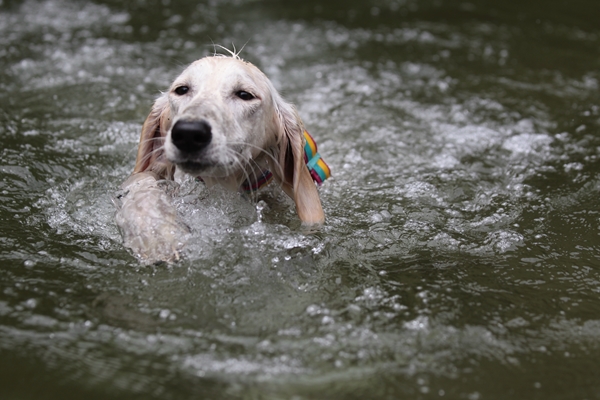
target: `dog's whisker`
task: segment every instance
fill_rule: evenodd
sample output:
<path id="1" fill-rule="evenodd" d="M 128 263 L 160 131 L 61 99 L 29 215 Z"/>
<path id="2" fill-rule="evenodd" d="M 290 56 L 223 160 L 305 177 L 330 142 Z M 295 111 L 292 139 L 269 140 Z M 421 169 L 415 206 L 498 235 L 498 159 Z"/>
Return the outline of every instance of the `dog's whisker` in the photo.
<path id="1" fill-rule="evenodd" d="M 238 166 L 244 177 L 245 181 L 251 184 L 252 181 L 256 181 L 258 177 L 257 178 L 256 172 L 254 168 L 246 168 L 246 166 L 250 163 L 243 157 L 242 153 L 231 148 L 226 148 L 226 153 L 232 157 L 234 163 Z M 251 178 L 250 173 L 248 170 L 249 169 L 254 176 L 254 179 Z M 256 162 L 253 159 L 252 161 Z"/>
<path id="2" fill-rule="evenodd" d="M 273 165 L 272 166 L 277 168 L 277 171 L 272 171 L 280 174 L 280 176 L 283 176 L 283 168 L 280 163 L 278 159 L 269 151 L 259 146 L 248 143 L 242 142 L 229 142 L 233 145 L 242 145 L 247 146 L 251 148 L 257 149 L 260 153 L 266 155 L 267 159 L 272 161 Z M 256 163 L 256 160 L 252 161 Z"/>
<path id="3" fill-rule="evenodd" d="M 153 158 L 157 155 L 159 156 L 155 158 L 158 159 L 156 160 L 160 159 L 163 152 L 163 145 L 159 147 L 154 149 L 144 155 L 140 161 L 142 163 L 144 163 L 149 160 Z"/>

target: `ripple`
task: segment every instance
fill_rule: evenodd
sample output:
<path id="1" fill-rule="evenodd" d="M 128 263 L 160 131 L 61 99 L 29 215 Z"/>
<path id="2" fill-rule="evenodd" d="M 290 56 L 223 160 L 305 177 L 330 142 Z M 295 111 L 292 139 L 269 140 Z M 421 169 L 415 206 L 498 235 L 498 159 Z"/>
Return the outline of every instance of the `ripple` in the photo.
<path id="1" fill-rule="evenodd" d="M 306 19 L 301 8 L 246 1 L 190 5 L 178 1 L 132 5 L 54 1 L 26 1 L 0 15 L 3 72 L 0 76 L 4 146 L 0 155 L 1 245 L 0 349 L 48 370 L 35 370 L 39 376 L 56 376 L 98 393 L 124 393 L 126 397 L 198 397 L 198 388 L 217 387 L 208 397 L 315 396 L 376 398 L 439 395 L 472 398 L 499 396 L 497 376 L 509 376 L 515 386 L 543 390 L 554 380 L 565 382 L 569 367 L 588 380 L 597 349 L 598 229 L 598 74 L 589 58 L 598 40 L 597 32 L 549 22 L 528 27 L 526 9 L 514 19 L 502 12 L 489 19 L 478 4 L 456 6 L 392 1 L 369 4 L 364 19 L 351 15 L 363 5 L 349 4 L 347 14 L 324 4 Z M 185 63 L 213 51 L 202 34 L 210 32 L 218 43 L 248 43 L 242 54 L 262 68 L 298 110 L 335 175 L 320 188 L 328 223 L 318 232 L 303 233 L 290 200 L 276 187 L 262 192 L 256 201 L 178 175 L 174 205 L 193 233 L 182 262 L 168 266 L 142 266 L 124 250 L 115 223 L 111 195 L 132 170 L 140 126 L 153 100 Z M 435 7 L 464 16 L 464 22 L 454 21 Z M 545 364 L 548 379 L 533 375 Z M 567 54 L 572 63 L 551 62 Z"/>

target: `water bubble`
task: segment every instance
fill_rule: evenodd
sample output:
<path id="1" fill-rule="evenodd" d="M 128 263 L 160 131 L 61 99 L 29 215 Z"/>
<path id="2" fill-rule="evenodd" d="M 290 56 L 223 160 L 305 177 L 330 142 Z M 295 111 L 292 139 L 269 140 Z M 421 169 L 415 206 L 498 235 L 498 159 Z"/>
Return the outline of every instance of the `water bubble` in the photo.
<path id="1" fill-rule="evenodd" d="M 319 314 L 321 311 L 320 307 L 316 305 L 309 305 L 306 309 L 306 313 L 312 316 Z"/>
<path id="2" fill-rule="evenodd" d="M 36 299 L 31 298 L 24 302 L 25 307 L 29 308 L 30 309 L 34 309 L 38 304 L 38 300 Z"/>
<path id="3" fill-rule="evenodd" d="M 427 330 L 429 327 L 429 322 L 428 317 L 424 316 L 420 316 L 409 322 L 404 323 L 404 327 L 407 329 L 412 330 Z"/>

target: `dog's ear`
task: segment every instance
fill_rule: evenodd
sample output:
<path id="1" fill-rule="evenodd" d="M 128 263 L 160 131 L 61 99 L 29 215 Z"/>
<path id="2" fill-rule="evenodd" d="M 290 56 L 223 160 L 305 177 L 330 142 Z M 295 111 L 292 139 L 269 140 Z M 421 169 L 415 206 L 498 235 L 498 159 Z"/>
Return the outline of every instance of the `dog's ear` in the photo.
<path id="1" fill-rule="evenodd" d="M 155 102 L 150 112 L 143 125 L 140 138 L 136 162 L 133 173 L 148 171 L 154 172 L 161 178 L 165 178 L 172 179 L 175 171 L 175 166 L 166 160 L 164 156 L 164 142 L 171 120 L 170 109 L 167 95 L 163 93 Z"/>
<path id="2" fill-rule="evenodd" d="M 285 192 L 294 200 L 298 215 L 303 224 L 314 225 L 323 223 L 325 218 L 316 186 L 305 163 L 304 150 L 304 126 L 294 106 L 284 101 L 278 94 L 274 98 L 276 127 L 279 168 L 273 168 L 273 173 L 275 177 L 281 184 Z"/>

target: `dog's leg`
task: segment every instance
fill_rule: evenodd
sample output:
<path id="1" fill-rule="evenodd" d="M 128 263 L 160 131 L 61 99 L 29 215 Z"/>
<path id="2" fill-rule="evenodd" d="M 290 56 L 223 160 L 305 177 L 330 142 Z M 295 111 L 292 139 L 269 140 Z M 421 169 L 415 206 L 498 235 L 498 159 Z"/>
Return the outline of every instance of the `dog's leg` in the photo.
<path id="1" fill-rule="evenodd" d="M 124 245 L 130 249 L 136 257 L 146 264 L 177 261 L 180 257 L 180 253 L 189 237 L 190 229 L 179 219 L 171 197 L 163 185 L 164 181 L 158 180 L 158 176 L 151 172 L 142 172 L 131 175 L 121 186 L 122 191 L 112 200 L 117 207 L 116 220 L 124 241 Z"/>

